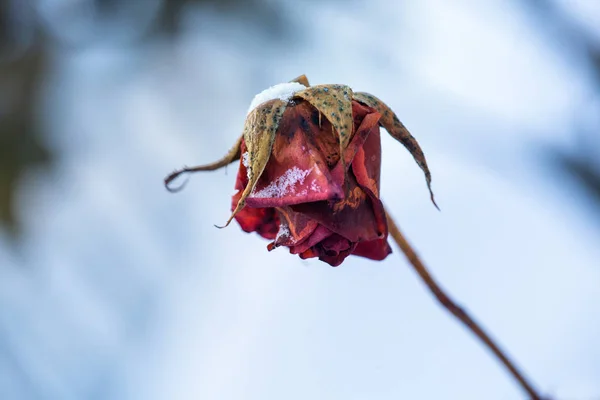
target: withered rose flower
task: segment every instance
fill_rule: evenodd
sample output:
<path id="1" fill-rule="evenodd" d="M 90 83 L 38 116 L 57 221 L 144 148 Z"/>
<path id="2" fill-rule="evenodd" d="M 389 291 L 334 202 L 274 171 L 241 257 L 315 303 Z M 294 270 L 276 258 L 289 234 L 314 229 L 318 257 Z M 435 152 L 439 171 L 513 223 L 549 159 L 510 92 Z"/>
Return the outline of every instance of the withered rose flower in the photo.
<path id="1" fill-rule="evenodd" d="M 310 86 L 306 77 L 302 75 L 291 82 L 274 86 L 257 95 L 251 103 L 241 136 L 225 157 L 215 163 L 175 171 L 164 180 L 167 190 L 178 191 L 169 187 L 170 182 L 183 173 L 214 170 L 241 159 L 231 205 L 232 213 L 225 226 L 235 219 L 245 232 L 254 232 L 271 241 L 267 247 L 269 251 L 286 246 L 292 254 L 298 254 L 302 259 L 315 258 L 338 267 L 350 254 L 382 261 L 392 250 L 387 242 L 389 225 L 390 235 L 405 255 L 414 269 L 439 302 L 479 338 L 497 356 L 532 399 L 542 398 L 511 361 L 479 325 L 440 288 L 380 202 L 380 178 L 381 156 L 380 125 L 409 151 L 424 173 L 432 202 L 437 207 L 431 189 L 431 177 L 424 155 L 417 142 L 386 104 L 368 93 L 356 92 L 346 85 L 324 85 Z"/>
<path id="2" fill-rule="evenodd" d="M 292 254 L 298 254 L 302 259 L 316 257 L 336 267 L 351 253 L 377 260 L 385 258 L 391 251 L 387 241 L 387 226 L 383 206 L 379 198 L 381 151 L 378 121 L 381 115 L 369 107 L 353 101 L 352 110 L 354 130 L 350 132 L 351 140 L 343 153 L 345 163 L 341 162 L 339 140 L 332 126 L 325 118 L 319 117 L 319 111 L 306 100 L 298 100 L 286 108 L 281 119 L 268 162 L 254 189 L 246 199 L 246 206 L 234 216 L 245 232 L 255 232 L 272 241 L 268 246 L 269 250 L 282 246 L 289 247 Z M 248 177 L 249 158 L 245 143 L 241 144 L 242 157 L 235 187 L 239 192 L 233 196 L 232 209 L 236 207 L 249 182 Z"/>
<path id="3" fill-rule="evenodd" d="M 290 252 L 304 259 L 316 257 L 332 266 L 339 266 L 349 254 L 382 261 L 392 251 L 387 241 L 388 231 L 384 207 L 380 199 L 380 178 L 381 156 L 380 124 L 409 150 L 423 170 L 429 187 L 430 177 L 424 156 L 418 144 L 390 109 L 377 98 L 366 93 L 355 93 L 346 85 L 320 85 L 310 87 L 306 77 L 302 76 L 289 83 L 277 85 L 257 95 L 251 105 L 242 136 L 224 158 L 212 164 L 177 171 L 165 180 L 167 184 L 183 172 L 214 170 L 241 158 L 232 201 L 232 215 L 225 226 L 234 218 L 245 232 L 254 232 L 271 241 L 267 247 L 270 251 L 278 247 L 288 247 Z"/>

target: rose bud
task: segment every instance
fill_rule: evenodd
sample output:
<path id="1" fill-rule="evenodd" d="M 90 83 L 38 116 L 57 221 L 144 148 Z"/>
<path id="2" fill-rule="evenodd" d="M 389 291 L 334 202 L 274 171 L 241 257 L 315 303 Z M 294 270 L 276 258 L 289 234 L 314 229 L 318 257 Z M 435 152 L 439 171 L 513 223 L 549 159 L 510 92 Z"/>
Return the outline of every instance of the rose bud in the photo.
<path id="1" fill-rule="evenodd" d="M 225 226 L 235 219 L 244 231 L 257 233 L 272 242 L 268 245 L 269 251 L 282 246 L 303 259 L 316 257 L 332 266 L 338 266 L 350 254 L 381 261 L 392 251 L 387 241 L 388 231 L 384 207 L 379 197 L 381 157 L 380 125 L 408 149 L 424 172 L 431 195 L 431 200 L 435 203 L 430 187 L 431 178 L 423 153 L 418 144 L 387 105 L 372 95 L 353 91 L 346 85 L 324 85 L 310 86 L 304 75 L 289 83 L 276 85 L 257 95 L 251 104 L 241 138 L 224 158 L 212 164 L 177 171 L 165 179 L 166 186 L 181 173 L 214 170 L 240 159 L 232 205 L 232 214 Z"/>

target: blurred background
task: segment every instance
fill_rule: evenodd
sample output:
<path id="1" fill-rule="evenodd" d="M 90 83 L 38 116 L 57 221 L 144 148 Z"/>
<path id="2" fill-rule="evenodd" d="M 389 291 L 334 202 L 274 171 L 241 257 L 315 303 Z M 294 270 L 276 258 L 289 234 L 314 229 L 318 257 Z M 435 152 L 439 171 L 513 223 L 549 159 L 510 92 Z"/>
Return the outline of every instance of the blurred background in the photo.
<path id="1" fill-rule="evenodd" d="M 429 160 L 440 213 L 430 204 L 422 174 L 402 146 L 385 136 L 381 197 L 440 282 L 486 326 L 544 393 L 559 399 L 600 399 L 600 2 L 592 0 L 423 0 L 419 1 L 131 0 L 2 0 L 0 18 L 0 399 L 521 399 L 526 398 L 502 368 L 472 336 L 435 303 L 398 251 L 381 263 L 351 257 L 337 269 L 314 260 L 303 261 L 281 249 L 267 254 L 266 241 L 243 232 L 234 224 L 220 231 L 212 226 L 227 219 L 237 165 L 193 178 L 184 192 L 174 195 L 165 192 L 161 179 L 175 168 L 209 162 L 223 156 L 240 134 L 248 103 L 262 89 L 306 73 L 312 84 L 343 83 L 386 100 L 420 142 Z"/>

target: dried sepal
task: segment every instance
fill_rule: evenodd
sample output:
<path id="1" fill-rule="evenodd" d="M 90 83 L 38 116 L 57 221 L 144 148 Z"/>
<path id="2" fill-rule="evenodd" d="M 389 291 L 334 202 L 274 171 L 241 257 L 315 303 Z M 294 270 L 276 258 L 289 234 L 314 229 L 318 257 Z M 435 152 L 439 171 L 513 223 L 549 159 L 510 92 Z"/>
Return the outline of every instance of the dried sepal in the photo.
<path id="1" fill-rule="evenodd" d="M 301 84 L 306 87 L 310 87 L 310 85 L 307 77 L 305 77 L 307 76 L 303 74 L 290 81 L 291 82 L 296 82 Z"/>
<path id="2" fill-rule="evenodd" d="M 349 86 L 336 84 L 320 85 L 310 87 L 295 94 L 296 97 L 299 97 L 307 101 L 319 111 L 319 128 L 321 125 L 321 114 L 325 116 L 330 122 L 332 126 L 332 130 L 336 130 L 339 140 L 339 152 L 344 174 L 346 174 L 346 167 L 343 153 L 351 139 L 353 130 L 352 98 L 353 94 L 352 90 Z"/>
<path id="3" fill-rule="evenodd" d="M 184 173 L 191 173 L 203 171 L 212 171 L 223 167 L 235 161 L 239 160 L 241 156 L 241 152 L 240 152 L 243 135 L 237 139 L 234 145 L 222 159 L 209 164 L 192 167 L 185 167 L 172 173 L 164 179 L 164 183 L 167 190 L 174 193 L 182 190 L 185 186 L 185 182 L 181 185 L 179 187 L 173 188 L 169 186 L 171 182 Z"/>
<path id="4" fill-rule="evenodd" d="M 231 216 L 223 227 L 228 226 L 235 216 L 245 205 L 247 197 L 251 194 L 264 170 L 270 157 L 277 130 L 284 112 L 287 106 L 287 102 L 276 99 L 271 101 L 264 103 L 250 112 L 245 122 L 243 132 L 243 136 L 247 150 L 247 155 L 244 155 L 248 176 L 248 183 L 243 192 Z"/>
<path id="5" fill-rule="evenodd" d="M 357 92 L 353 94 L 355 100 L 375 109 L 381 114 L 380 124 L 387 130 L 390 135 L 404 145 L 404 146 L 411 154 L 416 162 L 422 170 L 425 176 L 431 200 L 435 207 L 439 209 L 435 201 L 433 192 L 431 188 L 431 174 L 428 168 L 425 156 L 416 139 L 410 133 L 398 118 L 396 114 L 390 109 L 388 105 L 376 97 L 368 93 L 362 92 Z"/>
<path id="6" fill-rule="evenodd" d="M 302 91 L 296 93 L 294 97 L 299 97 L 307 101 L 328 119 L 337 132 L 340 142 L 340 155 L 350 142 L 353 130 L 352 99 L 353 94 L 351 88 L 345 85 L 335 85 L 319 85 L 310 87 Z"/>

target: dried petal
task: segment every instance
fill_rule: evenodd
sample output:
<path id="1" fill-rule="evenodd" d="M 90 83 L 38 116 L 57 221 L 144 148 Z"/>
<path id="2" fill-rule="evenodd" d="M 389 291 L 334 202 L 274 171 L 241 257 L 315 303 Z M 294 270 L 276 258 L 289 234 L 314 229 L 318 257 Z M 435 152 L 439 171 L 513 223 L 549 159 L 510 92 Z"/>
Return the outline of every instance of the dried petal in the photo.
<path id="1" fill-rule="evenodd" d="M 401 122 L 393 111 L 382 101 L 376 97 L 370 94 L 362 92 L 355 92 L 354 99 L 378 111 L 381 115 L 380 124 L 387 130 L 389 134 L 404 145 L 407 150 L 411 153 L 413 157 L 424 173 L 429 191 L 431 200 L 435 207 L 439 209 L 435 201 L 431 186 L 431 175 L 427 165 L 425 156 L 417 141 Z"/>
<path id="2" fill-rule="evenodd" d="M 231 216 L 223 227 L 228 226 L 231 221 L 235 216 L 245 205 L 246 199 L 254 189 L 270 157 L 273 144 L 281 118 L 287 106 L 287 102 L 276 99 L 265 103 L 254 109 L 248 116 L 244 125 L 243 136 L 245 144 L 247 148 L 247 169 L 249 181 L 242 194 Z"/>

